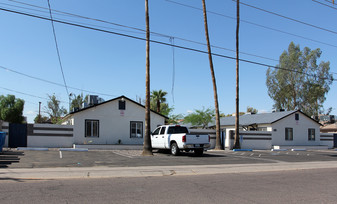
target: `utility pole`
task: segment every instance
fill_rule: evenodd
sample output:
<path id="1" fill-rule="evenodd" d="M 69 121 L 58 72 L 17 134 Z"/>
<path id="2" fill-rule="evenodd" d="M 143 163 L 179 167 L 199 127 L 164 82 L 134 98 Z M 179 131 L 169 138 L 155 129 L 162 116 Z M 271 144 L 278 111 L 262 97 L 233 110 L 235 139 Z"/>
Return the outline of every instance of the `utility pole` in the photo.
<path id="1" fill-rule="evenodd" d="M 239 137 L 239 32 L 240 14 L 240 2 L 241 1 L 237 0 L 237 16 L 236 35 L 236 105 L 235 124 L 235 134 L 234 149 L 241 149 L 240 141 Z"/>
<path id="2" fill-rule="evenodd" d="M 39 110 L 38 123 L 41 123 L 41 102 L 39 102 Z"/>

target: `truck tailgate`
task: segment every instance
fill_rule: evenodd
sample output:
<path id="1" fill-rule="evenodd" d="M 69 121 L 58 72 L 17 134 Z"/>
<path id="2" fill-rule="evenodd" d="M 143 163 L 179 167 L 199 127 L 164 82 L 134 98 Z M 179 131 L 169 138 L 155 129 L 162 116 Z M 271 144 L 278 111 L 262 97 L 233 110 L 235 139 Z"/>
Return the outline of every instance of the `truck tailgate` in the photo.
<path id="1" fill-rule="evenodd" d="M 186 144 L 208 144 L 209 142 L 209 136 L 207 135 L 195 135 L 190 134 L 186 135 Z"/>

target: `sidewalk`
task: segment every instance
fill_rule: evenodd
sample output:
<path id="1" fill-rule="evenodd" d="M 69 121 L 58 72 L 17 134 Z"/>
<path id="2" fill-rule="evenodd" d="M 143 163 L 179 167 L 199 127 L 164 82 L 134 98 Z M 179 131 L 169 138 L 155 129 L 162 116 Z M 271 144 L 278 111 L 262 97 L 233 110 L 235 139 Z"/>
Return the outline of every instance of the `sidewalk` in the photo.
<path id="1" fill-rule="evenodd" d="M 332 161 L 328 162 L 296 162 L 298 163 L 289 162 L 261 164 L 228 164 L 220 165 L 176 166 L 158 166 L 124 167 L 82 167 L 60 168 L 40 168 L 34 169 L 30 168 L 18 169 L 0 169 L 0 180 L 37 179 L 63 179 L 86 178 L 105 178 L 128 177 L 137 177 L 160 176 L 170 176 L 193 175 L 215 174 L 234 173 L 254 173 L 259 172 L 282 171 L 313 169 L 333 168 L 337 168 L 337 161 Z"/>

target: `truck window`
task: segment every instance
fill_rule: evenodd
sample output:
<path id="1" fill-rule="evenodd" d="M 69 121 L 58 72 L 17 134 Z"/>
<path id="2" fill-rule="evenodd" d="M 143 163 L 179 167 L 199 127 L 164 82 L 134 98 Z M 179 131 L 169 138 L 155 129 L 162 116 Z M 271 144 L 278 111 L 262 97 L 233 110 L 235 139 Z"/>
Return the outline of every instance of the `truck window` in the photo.
<path id="1" fill-rule="evenodd" d="M 158 135 L 160 130 L 160 128 L 158 128 L 151 134 L 154 135 Z"/>
<path id="2" fill-rule="evenodd" d="M 161 135 L 165 134 L 166 127 L 162 127 L 160 132 L 160 136 Z"/>
<path id="3" fill-rule="evenodd" d="M 168 134 L 175 134 L 184 133 L 188 133 L 188 131 L 186 127 L 176 126 L 172 126 L 174 127 L 169 127 L 168 132 Z"/>

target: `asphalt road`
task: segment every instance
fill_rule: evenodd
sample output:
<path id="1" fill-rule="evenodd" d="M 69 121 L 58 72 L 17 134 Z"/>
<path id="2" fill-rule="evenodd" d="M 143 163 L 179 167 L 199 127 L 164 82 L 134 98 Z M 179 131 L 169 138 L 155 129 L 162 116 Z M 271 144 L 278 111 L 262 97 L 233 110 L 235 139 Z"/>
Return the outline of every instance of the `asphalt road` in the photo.
<path id="1" fill-rule="evenodd" d="M 306 170 L 284 171 L 256 173 L 224 174 L 193 176 L 173 176 L 151 177 L 125 178 L 86 179 L 48 180 L 7 180 L 1 181 L 0 190 L 0 199 L 2 204 L 9 203 L 147 203 L 151 204 L 180 203 L 281 203 L 336 203 L 337 197 L 336 190 L 337 176 L 336 178 L 337 169 L 315 169 L 313 170 Z"/>
<path id="2" fill-rule="evenodd" d="M 183 153 L 179 156 L 173 156 L 167 153 L 160 153 L 154 152 L 154 156 L 141 156 L 142 150 L 90 150 L 86 152 L 59 151 L 55 150 L 45 151 L 23 151 L 9 150 L 0 154 L 0 168 L 42 168 L 65 167 L 127 167 L 150 166 L 172 166 L 195 165 L 208 165 L 231 164 L 250 164 L 269 163 L 292 162 L 334 161 L 337 161 L 337 151 L 333 150 L 317 151 L 300 151 L 296 152 L 288 151 L 273 152 L 269 151 L 235 152 L 227 150 L 225 151 L 208 151 L 201 157 L 195 157 L 193 153 Z"/>

